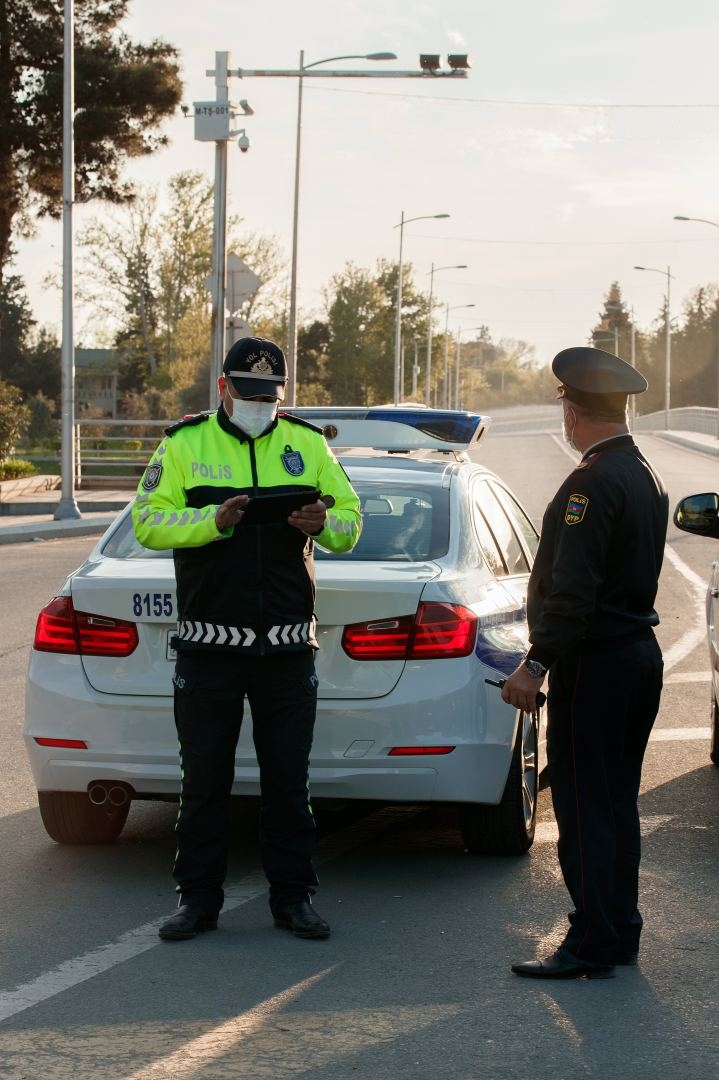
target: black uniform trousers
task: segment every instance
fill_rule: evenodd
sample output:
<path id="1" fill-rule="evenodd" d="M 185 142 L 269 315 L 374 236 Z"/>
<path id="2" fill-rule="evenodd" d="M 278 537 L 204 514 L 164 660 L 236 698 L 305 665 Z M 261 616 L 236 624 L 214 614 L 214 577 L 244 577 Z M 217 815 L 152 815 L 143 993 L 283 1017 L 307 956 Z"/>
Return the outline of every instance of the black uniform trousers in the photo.
<path id="1" fill-rule="evenodd" d="M 318 882 L 311 860 L 316 830 L 309 798 L 308 769 L 316 709 L 317 689 L 313 650 L 262 657 L 244 657 L 236 653 L 186 652 L 178 654 L 174 679 L 175 720 L 180 746 L 182 781 L 174 875 L 181 899 L 215 913 L 222 907 L 227 863 L 229 805 L 245 694 L 252 710 L 254 744 L 260 769 L 261 799 L 260 840 L 263 868 L 270 884 L 270 906 L 275 912 L 286 903 L 308 899 Z"/>
<path id="2" fill-rule="evenodd" d="M 637 640 L 602 644 L 599 651 L 559 659 L 551 667 L 549 677 L 547 751 L 552 797 L 559 835 L 558 854 L 563 876 L 576 910 L 569 914 L 570 927 L 562 946 L 581 960 L 612 964 L 622 952 L 637 952 L 643 922 L 637 906 L 640 856 L 640 829 L 637 803 L 644 752 L 659 707 L 663 666 L 660 649 L 651 630 Z"/>

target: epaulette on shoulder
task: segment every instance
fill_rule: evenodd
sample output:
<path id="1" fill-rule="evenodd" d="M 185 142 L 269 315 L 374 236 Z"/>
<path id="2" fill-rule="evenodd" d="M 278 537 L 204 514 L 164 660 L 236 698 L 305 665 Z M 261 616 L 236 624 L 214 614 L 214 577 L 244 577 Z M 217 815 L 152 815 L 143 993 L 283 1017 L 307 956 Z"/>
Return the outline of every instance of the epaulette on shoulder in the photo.
<path id="1" fill-rule="evenodd" d="M 324 435 L 323 429 L 291 413 L 285 412 L 279 412 L 279 418 L 309 429 L 320 435 Z"/>
<path id="2" fill-rule="evenodd" d="M 195 414 L 191 414 L 186 416 L 181 420 L 163 430 L 166 436 L 171 437 L 179 430 L 188 426 L 195 426 L 208 420 L 216 412 L 213 410 Z"/>

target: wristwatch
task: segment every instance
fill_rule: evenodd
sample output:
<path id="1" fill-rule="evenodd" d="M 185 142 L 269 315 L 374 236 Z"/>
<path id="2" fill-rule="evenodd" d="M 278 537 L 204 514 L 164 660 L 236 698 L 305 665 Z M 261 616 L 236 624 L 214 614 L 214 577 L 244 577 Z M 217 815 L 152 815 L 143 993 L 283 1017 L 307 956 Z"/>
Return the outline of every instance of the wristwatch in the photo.
<path id="1" fill-rule="evenodd" d="M 529 659 L 525 659 L 524 665 L 532 678 L 539 678 L 544 677 L 548 669 L 537 660 Z"/>

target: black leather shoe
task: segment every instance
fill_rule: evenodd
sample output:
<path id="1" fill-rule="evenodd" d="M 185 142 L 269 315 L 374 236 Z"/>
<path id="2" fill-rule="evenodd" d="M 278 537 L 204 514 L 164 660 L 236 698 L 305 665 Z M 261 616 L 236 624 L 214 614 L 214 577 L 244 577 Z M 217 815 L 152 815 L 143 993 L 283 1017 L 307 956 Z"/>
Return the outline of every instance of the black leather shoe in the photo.
<path id="1" fill-rule="evenodd" d="M 216 930 L 217 926 L 217 915 L 187 904 L 182 904 L 176 911 L 159 929 L 159 937 L 165 940 L 184 940 L 193 938 L 202 931 Z"/>
<path id="2" fill-rule="evenodd" d="M 330 927 L 324 919 L 316 912 L 308 901 L 300 901 L 287 904 L 273 912 L 275 926 L 292 931 L 297 937 L 312 939 L 326 938 L 330 936 Z"/>
<path id="3" fill-rule="evenodd" d="M 582 961 L 563 951 L 559 950 L 543 960 L 531 961 L 512 965 L 511 969 L 513 973 L 525 977 L 552 979 L 566 979 L 582 977 L 593 978 L 614 978 L 614 965 L 604 965 Z"/>

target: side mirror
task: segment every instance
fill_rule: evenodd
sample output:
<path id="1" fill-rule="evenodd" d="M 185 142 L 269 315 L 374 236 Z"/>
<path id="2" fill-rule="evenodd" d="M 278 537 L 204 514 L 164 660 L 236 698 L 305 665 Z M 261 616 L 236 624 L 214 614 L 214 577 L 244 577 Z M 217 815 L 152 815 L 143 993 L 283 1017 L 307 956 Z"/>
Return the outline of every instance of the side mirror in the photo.
<path id="1" fill-rule="evenodd" d="M 674 524 L 680 529 L 687 532 L 708 537 L 719 538 L 719 496 L 715 493 L 705 493 L 687 496 L 678 502 L 674 514 Z"/>

